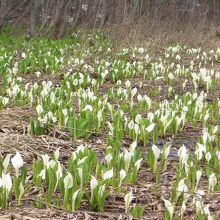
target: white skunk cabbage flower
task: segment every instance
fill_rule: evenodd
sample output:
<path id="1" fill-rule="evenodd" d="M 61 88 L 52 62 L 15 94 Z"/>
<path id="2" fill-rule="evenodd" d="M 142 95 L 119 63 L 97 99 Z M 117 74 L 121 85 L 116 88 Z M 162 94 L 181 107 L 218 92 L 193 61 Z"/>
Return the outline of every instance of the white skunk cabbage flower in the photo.
<path id="1" fill-rule="evenodd" d="M 173 204 L 168 200 L 164 199 L 163 200 L 165 204 L 165 207 L 167 210 L 170 216 L 170 220 L 171 219 L 173 218 L 174 208 Z"/>
<path id="2" fill-rule="evenodd" d="M 212 193 L 214 191 L 214 187 L 215 187 L 217 183 L 217 179 L 215 173 L 212 173 L 209 177 L 209 189 Z"/>
<path id="3" fill-rule="evenodd" d="M 131 83 L 128 79 L 125 83 L 126 88 L 129 88 L 131 85 Z"/>
<path id="4" fill-rule="evenodd" d="M 132 155 L 133 154 L 125 149 L 124 156 L 124 163 L 125 171 L 127 172 L 129 168 L 131 160 Z"/>
<path id="5" fill-rule="evenodd" d="M 132 98 L 136 95 L 137 91 L 137 88 L 136 87 L 132 89 L 131 92 L 131 99 L 134 99 Z"/>
<path id="6" fill-rule="evenodd" d="M 47 154 L 43 155 L 42 154 L 42 158 L 44 165 L 44 166 L 48 166 L 48 165 L 50 158 Z"/>
<path id="7" fill-rule="evenodd" d="M 127 213 L 131 202 L 133 199 L 133 195 L 132 190 L 127 194 L 126 194 L 124 198 L 125 204 L 125 213 Z"/>
<path id="8" fill-rule="evenodd" d="M 209 217 L 211 217 L 211 212 L 210 212 L 209 208 L 210 204 L 207 204 L 207 205 L 203 207 L 203 210 L 205 214 Z M 208 217 L 208 219 L 209 219 L 209 218 Z M 211 219 L 212 219 L 213 218 L 211 218 Z"/>
<path id="9" fill-rule="evenodd" d="M 105 161 L 106 159 L 107 164 L 109 164 L 113 158 L 111 154 L 109 154 L 105 156 Z"/>
<path id="10" fill-rule="evenodd" d="M 46 174 L 46 170 L 44 169 L 42 170 L 41 170 L 40 174 L 37 176 L 39 176 L 44 180 L 45 180 Z"/>
<path id="11" fill-rule="evenodd" d="M 57 183 L 59 179 L 63 176 L 62 169 L 60 162 L 58 160 L 58 167 L 56 173 L 57 181 Z"/>
<path id="12" fill-rule="evenodd" d="M 146 95 L 144 95 L 143 99 L 144 99 L 148 106 L 148 109 L 152 108 L 151 107 L 151 101 L 150 97 L 149 97 Z"/>
<path id="13" fill-rule="evenodd" d="M 22 166 L 23 168 L 24 163 L 22 158 L 19 152 L 17 151 L 16 150 L 16 154 L 11 160 L 12 164 L 16 171 L 16 176 L 17 178 L 19 174 L 19 170 Z"/>
<path id="14" fill-rule="evenodd" d="M 97 117 L 99 125 L 99 127 L 102 121 L 102 111 L 100 109 L 97 114 Z"/>
<path id="15" fill-rule="evenodd" d="M 83 172 L 82 168 L 77 168 L 79 177 L 80 179 L 81 184 L 82 184 L 83 178 Z"/>
<path id="16" fill-rule="evenodd" d="M 178 155 L 182 164 L 185 164 L 183 163 L 187 162 L 188 158 L 187 150 L 184 144 L 181 148 L 180 146 L 180 149 L 178 151 Z"/>
<path id="17" fill-rule="evenodd" d="M 122 182 L 126 176 L 126 172 L 122 169 L 121 171 L 120 169 L 119 178 L 119 188 L 121 186 Z"/>
<path id="18" fill-rule="evenodd" d="M 183 216 L 186 210 L 186 201 L 184 200 L 181 207 L 181 216 Z"/>
<path id="19" fill-rule="evenodd" d="M 157 161 L 159 159 L 161 152 L 161 151 L 156 145 L 152 145 L 152 149 L 154 156 L 156 159 Z"/>
<path id="20" fill-rule="evenodd" d="M 75 209 L 75 205 L 78 194 L 80 190 L 77 190 L 77 191 L 73 193 L 72 198 L 72 210 L 74 213 Z"/>
<path id="21" fill-rule="evenodd" d="M 203 207 L 203 202 L 200 200 L 196 200 L 195 203 L 196 209 L 196 213 L 199 214 L 204 214 Z"/>
<path id="22" fill-rule="evenodd" d="M 143 159 L 142 157 L 141 159 L 137 160 L 134 165 L 137 171 L 140 169 L 141 163 Z"/>
<path id="23" fill-rule="evenodd" d="M 85 111 L 87 110 L 91 112 L 93 111 L 93 107 L 90 105 L 86 105 L 84 109 L 82 110 Z"/>
<path id="24" fill-rule="evenodd" d="M 47 168 L 52 168 L 52 169 L 56 166 L 56 162 L 54 160 L 50 160 L 47 165 Z"/>
<path id="25" fill-rule="evenodd" d="M 58 149 L 54 152 L 54 157 L 56 161 L 58 161 L 60 153 L 60 151 L 59 153 L 60 148 L 56 148 Z"/>
<path id="26" fill-rule="evenodd" d="M 142 118 L 141 114 L 137 114 L 135 118 L 135 122 L 138 124 L 140 124 Z"/>
<path id="27" fill-rule="evenodd" d="M 143 97 L 139 94 L 137 97 L 138 102 L 141 102 L 143 99 Z"/>
<path id="28" fill-rule="evenodd" d="M 88 157 L 83 157 L 82 159 L 77 162 L 77 166 L 78 166 L 84 163 L 87 158 L 88 160 Z"/>
<path id="29" fill-rule="evenodd" d="M 112 136 L 114 135 L 114 129 L 111 123 L 107 121 L 107 123 L 109 127 L 109 135 Z"/>
<path id="30" fill-rule="evenodd" d="M 146 129 L 147 132 L 149 133 L 153 131 L 155 126 L 155 123 L 153 123 L 149 125 Z"/>
<path id="31" fill-rule="evenodd" d="M 8 167 L 10 162 L 11 154 L 7 154 L 7 155 L 4 160 L 2 166 L 3 164 L 3 168 L 5 172 L 6 171 Z"/>
<path id="32" fill-rule="evenodd" d="M 164 150 L 164 155 L 165 159 L 167 159 L 170 153 L 171 145 L 167 146 Z"/>
<path id="33" fill-rule="evenodd" d="M 202 171 L 200 170 L 199 169 L 196 173 L 196 186 L 198 186 L 202 175 Z"/>
<path id="34" fill-rule="evenodd" d="M 105 184 L 99 187 L 98 195 L 101 199 L 103 197 L 105 190 L 106 187 Z"/>
<path id="35" fill-rule="evenodd" d="M 2 99 L 2 103 L 5 107 L 9 102 L 9 99 L 10 98 L 4 97 Z"/>
<path id="36" fill-rule="evenodd" d="M 210 152 L 207 152 L 205 155 L 205 157 L 208 163 L 210 162 L 208 161 L 210 161 L 212 156 Z"/>
<path id="37" fill-rule="evenodd" d="M 178 191 L 181 192 L 188 192 L 188 187 L 185 185 L 184 180 L 185 179 L 181 179 L 178 184 Z"/>
<path id="38" fill-rule="evenodd" d="M 103 180 L 111 179 L 112 178 L 114 173 L 113 172 L 113 167 L 112 169 L 105 172 L 103 176 Z"/>
<path id="39" fill-rule="evenodd" d="M 203 155 L 203 152 L 206 153 L 206 146 L 202 144 L 198 143 L 197 144 L 197 145 L 195 153 L 197 157 L 198 160 L 201 160 Z"/>
<path id="40" fill-rule="evenodd" d="M 135 125 L 133 120 L 131 120 L 128 124 L 128 127 L 131 131 L 134 127 L 134 125 Z"/>
<path id="41" fill-rule="evenodd" d="M 178 191 L 177 195 L 178 197 L 182 194 L 180 193 L 184 193 L 184 198 L 186 196 L 185 192 L 186 193 L 189 191 L 187 186 L 185 184 L 184 179 L 181 179 L 178 184 L 177 191 Z"/>
<path id="42" fill-rule="evenodd" d="M 64 179 L 64 184 L 65 190 L 67 190 L 71 188 L 72 188 L 73 184 L 73 179 L 72 175 L 68 172 L 68 173 Z"/>
<path id="43" fill-rule="evenodd" d="M 2 186 L 4 190 L 5 188 L 7 191 L 7 193 L 9 193 L 12 187 L 12 180 L 10 174 L 11 173 L 4 174 L 6 173 L 2 173 L 2 177 L 0 177 L 0 189 Z"/>
<path id="44" fill-rule="evenodd" d="M 98 182 L 96 178 L 95 177 L 91 175 L 90 186 L 90 187 L 92 193 L 97 186 L 98 186 Z"/>
<path id="45" fill-rule="evenodd" d="M 139 133 L 140 135 L 140 129 L 138 124 L 134 124 L 134 130 L 137 137 L 138 135 Z"/>
<path id="46" fill-rule="evenodd" d="M 132 142 L 132 144 L 130 146 L 130 152 L 134 152 L 135 148 L 136 150 L 137 145 L 137 141 L 136 141 Z"/>
<path id="47" fill-rule="evenodd" d="M 36 110 L 38 115 L 40 115 L 43 111 L 43 109 L 41 105 L 39 105 L 41 104 L 37 105 Z"/>

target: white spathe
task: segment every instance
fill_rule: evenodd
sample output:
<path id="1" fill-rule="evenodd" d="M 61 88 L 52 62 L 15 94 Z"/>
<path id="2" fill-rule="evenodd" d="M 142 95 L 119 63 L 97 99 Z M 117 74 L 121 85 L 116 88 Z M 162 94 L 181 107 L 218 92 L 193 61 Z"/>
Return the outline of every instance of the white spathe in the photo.
<path id="1" fill-rule="evenodd" d="M 68 189 L 72 188 L 73 184 L 73 179 L 72 175 L 68 172 L 68 173 L 64 179 L 64 186 L 67 191 Z"/>
<path id="2" fill-rule="evenodd" d="M 111 154 L 109 154 L 105 156 L 105 161 L 106 159 L 107 164 L 109 164 L 113 158 Z"/>
<path id="3" fill-rule="evenodd" d="M 119 175 L 120 177 L 119 186 L 121 186 L 122 182 L 126 176 L 126 174 L 125 170 L 121 169 L 123 170 L 120 170 Z"/>
<path id="4" fill-rule="evenodd" d="M 11 160 L 12 164 L 16 171 L 16 176 L 18 177 L 19 170 L 22 166 L 23 168 L 24 163 L 22 158 L 19 152 L 17 151 L 16 150 L 16 154 Z"/>
<path id="5" fill-rule="evenodd" d="M 165 204 L 165 206 L 170 216 L 171 219 L 172 217 L 174 212 L 174 208 L 173 205 L 169 200 L 163 199 L 163 200 Z"/>
<path id="6" fill-rule="evenodd" d="M 156 159 L 157 161 L 159 159 L 161 152 L 161 151 L 156 145 L 152 145 L 152 149 L 154 156 Z"/>
<path id="7" fill-rule="evenodd" d="M 11 154 L 7 154 L 7 155 L 4 160 L 2 166 L 3 164 L 4 171 L 6 171 L 10 162 Z"/>
<path id="8" fill-rule="evenodd" d="M 133 200 L 133 196 L 132 189 L 129 193 L 124 196 L 125 206 L 126 213 L 127 213 L 131 202 Z"/>
<path id="9" fill-rule="evenodd" d="M 12 180 L 10 174 L 11 173 L 4 174 L 6 173 L 2 173 L 2 177 L 0 179 L 0 189 L 2 186 L 4 190 L 5 188 L 7 191 L 7 193 L 9 193 L 12 187 Z"/>
<path id="10" fill-rule="evenodd" d="M 125 171 L 127 172 L 129 168 L 131 160 L 132 155 L 133 154 L 125 149 L 124 156 L 124 163 Z"/>
<path id="11" fill-rule="evenodd" d="M 113 167 L 112 169 L 105 172 L 103 176 L 103 180 L 111 179 L 112 178 L 114 173 L 113 172 Z"/>
<path id="12" fill-rule="evenodd" d="M 92 192 L 93 192 L 96 187 L 98 186 L 98 182 L 96 178 L 93 176 L 91 176 L 90 184 L 90 188 Z"/>
<path id="13" fill-rule="evenodd" d="M 213 192 L 214 191 L 214 187 L 215 187 L 217 183 L 217 179 L 215 173 L 212 173 L 209 177 L 209 190 Z"/>
<path id="14" fill-rule="evenodd" d="M 57 148 L 55 152 L 54 153 L 54 157 L 56 161 L 58 161 L 60 153 L 59 149 L 60 150 L 60 148 Z"/>
<path id="15" fill-rule="evenodd" d="M 152 132 L 155 126 L 155 123 L 153 123 L 149 125 L 146 129 L 146 130 L 148 133 Z"/>
<path id="16" fill-rule="evenodd" d="M 202 175 L 202 171 L 201 170 L 197 170 L 196 175 L 196 186 L 198 186 Z"/>
<path id="17" fill-rule="evenodd" d="M 142 157 L 141 159 L 137 160 L 134 165 L 138 172 L 139 168 L 140 170 L 141 163 L 143 159 Z"/>

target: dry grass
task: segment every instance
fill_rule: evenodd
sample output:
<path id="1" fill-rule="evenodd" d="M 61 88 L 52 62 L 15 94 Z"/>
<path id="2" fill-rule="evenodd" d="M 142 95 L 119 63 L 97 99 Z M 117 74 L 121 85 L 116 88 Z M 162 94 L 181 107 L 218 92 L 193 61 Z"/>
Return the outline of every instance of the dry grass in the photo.
<path id="1" fill-rule="evenodd" d="M 149 22 L 143 18 L 135 21 L 131 24 L 114 25 L 114 26 L 103 28 L 104 31 L 112 41 L 116 43 L 120 48 L 123 47 L 131 46 L 146 47 L 155 51 L 170 45 L 181 44 L 191 47 L 200 47 L 210 49 L 214 48 L 219 47 L 220 33 L 220 27 L 213 24 L 205 24 L 202 22 L 195 24 L 178 24 L 174 22 L 170 21 L 163 22 Z"/>

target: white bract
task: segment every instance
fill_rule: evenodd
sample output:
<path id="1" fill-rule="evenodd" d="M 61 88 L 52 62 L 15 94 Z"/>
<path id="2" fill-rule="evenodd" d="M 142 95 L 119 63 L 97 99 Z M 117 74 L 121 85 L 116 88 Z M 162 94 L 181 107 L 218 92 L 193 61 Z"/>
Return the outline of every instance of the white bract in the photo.
<path id="1" fill-rule="evenodd" d="M 196 187 L 198 187 L 202 174 L 202 172 L 203 171 L 199 170 L 196 172 Z"/>
<path id="2" fill-rule="evenodd" d="M 125 213 L 129 213 L 128 212 L 130 204 L 133 199 L 133 195 L 132 190 L 127 194 L 126 194 L 124 198 L 125 204 Z"/>
<path id="3" fill-rule="evenodd" d="M 90 185 L 91 192 L 93 192 L 96 187 L 98 186 L 98 182 L 96 178 L 93 176 L 91 176 Z"/>
<path id="4" fill-rule="evenodd" d="M 137 146 L 137 141 L 136 141 L 132 142 L 132 144 L 130 146 L 130 152 L 134 152 Z"/>
<path id="5" fill-rule="evenodd" d="M 137 114 L 135 118 L 135 122 L 138 124 L 140 124 L 142 117 L 140 114 Z"/>
<path id="6" fill-rule="evenodd" d="M 106 187 L 105 183 L 103 186 L 102 184 L 99 188 L 98 194 L 99 198 L 103 198 L 106 188 Z"/>
<path id="7" fill-rule="evenodd" d="M 63 182 L 64 180 L 64 186 L 65 190 L 67 190 L 71 188 L 72 188 L 73 184 L 73 178 L 71 174 L 69 172 L 64 179 Z"/>
<path id="8" fill-rule="evenodd" d="M 41 171 L 39 175 L 39 177 L 40 177 L 44 180 L 45 180 L 46 174 L 46 170 L 44 169 L 42 170 Z"/>
<path id="9" fill-rule="evenodd" d="M 44 165 L 44 166 L 48 166 L 48 165 L 50 158 L 47 154 L 43 155 L 42 154 L 42 158 Z"/>
<path id="10" fill-rule="evenodd" d="M 77 191 L 73 193 L 72 198 L 72 210 L 74 213 L 75 209 L 75 206 L 76 200 L 80 190 L 77 190 Z"/>
<path id="11" fill-rule="evenodd" d="M 161 151 L 156 145 L 152 145 L 152 149 L 154 156 L 157 162 L 158 158 L 159 159 L 161 152 Z"/>
<path id="12" fill-rule="evenodd" d="M 171 147 L 171 145 L 170 145 L 166 147 L 165 147 L 164 151 L 164 155 L 165 159 L 167 159 L 170 153 Z"/>
<path id="13" fill-rule="evenodd" d="M 173 218 L 174 208 L 173 204 L 168 200 L 164 199 L 163 200 L 165 204 L 165 207 L 167 210 L 170 216 L 170 220 L 171 219 Z"/>
<path id="14" fill-rule="evenodd" d="M 37 113 L 39 116 L 42 112 L 43 114 L 43 107 L 39 104 L 36 108 Z"/>
<path id="15" fill-rule="evenodd" d="M 126 172 L 122 169 L 121 171 L 120 169 L 119 178 L 119 188 L 121 186 L 122 182 L 126 176 Z"/>
<path id="16" fill-rule="evenodd" d="M 210 159 L 211 161 L 212 156 L 210 152 L 207 152 L 205 156 L 206 159 L 209 164 Z"/>
<path id="17" fill-rule="evenodd" d="M 113 177 L 114 171 L 113 173 L 113 168 L 110 170 L 106 171 L 103 175 L 103 180 L 111 179 Z"/>
<path id="18" fill-rule="evenodd" d="M 177 197 L 179 197 L 183 192 L 184 197 L 186 197 L 189 190 L 185 183 L 185 180 L 183 179 L 181 179 L 178 184 L 177 191 Z"/>
<path id="19" fill-rule="evenodd" d="M 19 170 L 22 166 L 23 168 L 24 163 L 22 158 L 19 152 L 17 151 L 16 150 L 16 154 L 11 160 L 12 164 L 16 171 L 16 174 L 17 178 L 19 174 Z"/>
<path id="20" fill-rule="evenodd" d="M 106 159 L 107 164 L 109 164 L 113 158 L 111 154 L 109 154 L 105 156 L 105 161 Z"/>
<path id="21" fill-rule="evenodd" d="M 55 160 L 58 161 L 60 153 L 60 151 L 59 153 L 60 148 L 57 148 L 57 149 L 54 153 Z"/>
<path id="22" fill-rule="evenodd" d="M 86 105 L 83 111 L 87 111 L 87 110 L 91 112 L 93 111 L 93 107 L 90 105 Z"/>
<path id="23" fill-rule="evenodd" d="M 140 169 L 141 163 L 143 159 L 142 157 L 141 159 L 137 160 L 134 165 L 137 171 Z"/>
<path id="24" fill-rule="evenodd" d="M 209 191 L 213 192 L 215 187 L 217 183 L 217 179 L 215 173 L 212 173 L 209 177 L 209 188 L 208 186 L 209 190 Z"/>
<path id="25" fill-rule="evenodd" d="M 128 151 L 125 149 L 124 156 L 124 166 L 126 173 L 128 171 L 131 161 L 132 153 Z"/>
<path id="26" fill-rule="evenodd" d="M 146 129 L 147 132 L 149 133 L 153 131 L 155 126 L 155 124 L 153 123 L 149 125 Z"/>
<path id="27" fill-rule="evenodd" d="M 2 164 L 4 169 L 4 171 L 6 171 L 8 167 L 10 162 L 11 154 L 7 154 L 7 155 L 4 160 Z"/>
<path id="28" fill-rule="evenodd" d="M 2 188 L 7 190 L 7 194 L 11 191 L 12 185 L 12 180 L 10 174 L 11 173 L 4 174 L 6 173 L 2 173 L 2 177 L 0 177 L 0 189 L 2 186 Z"/>
<path id="29" fill-rule="evenodd" d="M 187 149 L 186 148 L 184 144 L 178 151 L 178 154 L 181 164 L 187 163 L 188 157 Z"/>

